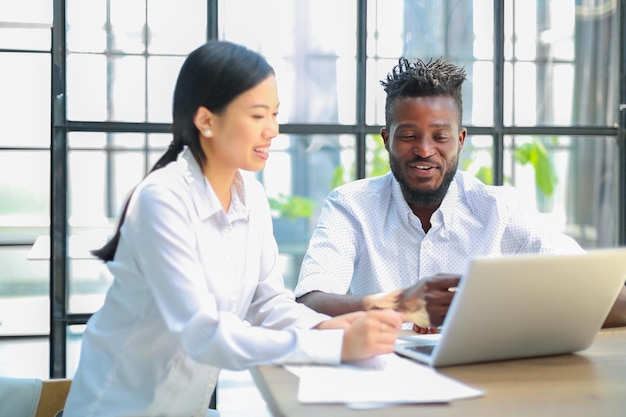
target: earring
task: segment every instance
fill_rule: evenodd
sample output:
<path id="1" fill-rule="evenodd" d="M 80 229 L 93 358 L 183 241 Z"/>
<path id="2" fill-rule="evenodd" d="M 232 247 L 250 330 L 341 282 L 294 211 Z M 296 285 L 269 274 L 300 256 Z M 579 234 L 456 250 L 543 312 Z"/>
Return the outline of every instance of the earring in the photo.
<path id="1" fill-rule="evenodd" d="M 207 137 L 211 137 L 212 135 L 212 131 L 210 129 L 206 129 L 205 131 L 204 129 L 203 135 Z"/>

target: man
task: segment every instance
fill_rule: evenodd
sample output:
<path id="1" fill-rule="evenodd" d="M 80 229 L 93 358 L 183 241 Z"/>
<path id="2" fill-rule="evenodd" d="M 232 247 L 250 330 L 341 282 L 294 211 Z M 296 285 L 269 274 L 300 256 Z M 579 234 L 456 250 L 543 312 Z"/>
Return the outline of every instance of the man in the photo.
<path id="1" fill-rule="evenodd" d="M 382 84 L 387 95 L 385 109 L 386 124 L 381 133 L 389 157 L 391 172 L 383 176 L 353 181 L 332 191 L 325 201 L 319 221 L 304 258 L 295 292 L 299 301 L 320 312 L 336 315 L 352 311 L 391 307 L 404 312 L 407 321 L 415 323 L 414 329 L 421 332 L 430 332 L 443 322 L 461 274 L 465 272 L 471 259 L 477 256 L 493 256 L 526 253 L 580 253 L 584 250 L 574 241 L 524 209 L 513 188 L 502 186 L 486 186 L 471 175 L 456 169 L 467 132 L 462 126 L 462 85 L 466 78 L 464 70 L 441 58 L 426 63 L 419 59 L 412 63 L 402 57 Z M 604 324 L 606 327 L 626 325 L 626 290 L 624 288 Z"/>

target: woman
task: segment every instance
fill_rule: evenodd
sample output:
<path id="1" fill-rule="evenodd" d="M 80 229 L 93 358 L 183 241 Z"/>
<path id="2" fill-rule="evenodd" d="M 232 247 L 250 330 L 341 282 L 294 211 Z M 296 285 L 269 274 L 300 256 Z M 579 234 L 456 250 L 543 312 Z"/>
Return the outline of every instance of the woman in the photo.
<path id="1" fill-rule="evenodd" d="M 295 302 L 292 293 L 285 289 L 277 263 L 278 251 L 272 232 L 269 206 L 262 186 L 253 177 L 239 170 L 258 171 L 264 167 L 272 139 L 278 134 L 277 114 L 279 105 L 274 71 L 261 56 L 239 45 L 214 40 L 193 51 L 182 66 L 175 88 L 173 106 L 173 142 L 149 174 L 136 188 L 126 206 L 114 238 L 95 254 L 106 262 L 114 278 L 103 306 L 89 321 L 82 342 L 81 355 L 63 417 L 118 416 L 204 416 L 221 368 L 244 369 L 261 363 L 336 363 L 391 352 L 403 315 L 388 309 L 329 318 Z"/>

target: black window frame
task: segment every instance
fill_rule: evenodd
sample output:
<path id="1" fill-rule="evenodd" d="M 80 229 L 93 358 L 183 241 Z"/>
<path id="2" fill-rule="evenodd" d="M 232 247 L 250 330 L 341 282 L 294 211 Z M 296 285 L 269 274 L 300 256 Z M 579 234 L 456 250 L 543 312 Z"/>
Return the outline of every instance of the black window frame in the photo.
<path id="1" fill-rule="evenodd" d="M 54 19 L 52 29 L 51 148 L 50 203 L 50 332 L 49 337 L 50 377 L 66 377 L 66 342 L 68 326 L 85 324 L 91 314 L 69 314 L 68 309 L 68 211 L 67 195 L 68 173 L 68 150 L 67 137 L 70 132 L 122 132 L 169 133 L 169 124 L 147 123 L 80 122 L 67 120 L 65 105 L 65 75 L 66 43 L 65 0 L 54 0 Z M 504 0 L 494 0 L 494 110 L 494 126 L 467 126 L 472 134 L 492 136 L 494 140 L 494 184 L 503 184 L 503 171 L 504 137 L 508 135 L 562 135 L 614 137 L 618 139 L 620 156 L 620 201 L 619 244 L 626 245 L 626 105 L 622 105 L 619 117 L 619 127 L 551 127 L 547 126 L 525 127 L 505 126 L 503 122 L 504 86 Z M 366 100 L 365 93 L 367 0 L 357 0 L 357 116 L 355 125 L 283 124 L 280 132 L 288 134 L 329 134 L 350 133 L 356 135 L 356 177 L 363 178 L 365 174 L 366 135 L 380 132 L 381 126 L 367 125 L 365 121 Z M 216 39 L 218 35 L 218 0 L 207 0 L 207 39 Z M 619 0 L 620 16 L 620 51 L 626 51 L 626 0 Z M 619 57 L 620 103 L 626 103 L 626 53 Z"/>

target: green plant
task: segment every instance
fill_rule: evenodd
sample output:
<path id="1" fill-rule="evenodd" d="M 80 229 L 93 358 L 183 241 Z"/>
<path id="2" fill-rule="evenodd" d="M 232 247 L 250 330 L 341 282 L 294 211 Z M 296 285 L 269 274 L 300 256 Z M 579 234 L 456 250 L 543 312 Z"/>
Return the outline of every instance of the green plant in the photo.
<path id="1" fill-rule="evenodd" d="M 535 174 L 535 181 L 537 188 L 547 196 L 551 196 L 553 193 L 558 180 L 556 176 L 553 164 L 543 143 L 535 138 L 530 142 L 522 145 L 516 148 L 514 155 L 516 161 L 522 165 L 529 164 L 533 166 Z"/>
<path id="2" fill-rule="evenodd" d="M 384 146 L 381 134 L 379 134 L 373 136 L 376 145 L 371 151 L 372 156 L 371 163 L 371 171 L 368 176 L 372 177 L 379 176 L 387 173 L 390 169 L 388 155 L 388 153 Z M 346 179 L 346 168 L 340 164 L 334 170 L 330 186 L 332 190 L 352 179 Z M 350 178 L 354 178 L 353 167 Z"/>
<path id="3" fill-rule="evenodd" d="M 525 165 L 530 164 L 533 168 L 535 176 L 535 183 L 538 189 L 544 196 L 549 197 L 553 195 L 558 179 L 556 175 L 554 167 L 547 150 L 544 144 L 536 138 L 533 138 L 531 142 L 525 143 L 516 148 L 513 156 L 516 162 L 521 165 Z M 475 176 L 486 184 L 493 184 L 493 171 L 492 167 L 484 166 L 480 166 Z M 471 158 L 465 161 L 464 168 L 466 169 L 475 161 Z M 507 177 L 504 182 L 511 182 Z"/>
<path id="4" fill-rule="evenodd" d="M 274 217 L 278 217 L 290 219 L 305 218 L 310 218 L 313 214 L 316 205 L 315 201 L 307 197 L 296 195 L 287 196 L 287 195 L 281 193 L 276 197 L 268 197 L 271 211 L 272 210 Z"/>

